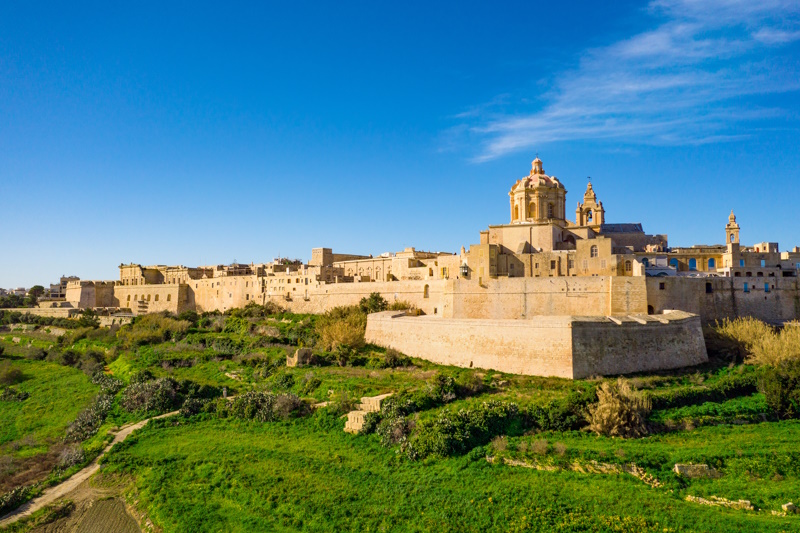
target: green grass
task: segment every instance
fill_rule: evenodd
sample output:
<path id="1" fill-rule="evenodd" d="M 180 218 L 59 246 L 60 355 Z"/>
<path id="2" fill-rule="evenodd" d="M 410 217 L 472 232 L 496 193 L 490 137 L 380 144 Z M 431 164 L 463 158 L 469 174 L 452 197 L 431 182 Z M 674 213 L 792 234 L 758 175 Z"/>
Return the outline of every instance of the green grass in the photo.
<path id="1" fill-rule="evenodd" d="M 191 423 L 168 421 L 152 424 L 113 452 L 107 462 L 108 471 L 125 470 L 135 474 L 138 496 L 154 522 L 168 531 L 450 531 L 695 531 L 700 532 L 787 531 L 800 529 L 800 520 L 750 512 L 705 507 L 682 500 L 681 495 L 651 488 L 628 475 L 591 475 L 572 472 L 546 472 L 488 463 L 480 452 L 457 458 L 412 462 L 401 459 L 391 450 L 380 447 L 374 437 L 355 437 L 344 434 L 339 427 L 323 431 L 312 418 L 288 423 L 261 424 L 231 420 L 208 420 Z M 662 443 L 661 448 L 690 443 L 678 456 L 686 458 L 708 446 L 719 453 L 731 443 L 700 431 Z M 798 426 L 786 425 L 768 433 L 760 447 L 782 446 L 797 438 Z M 752 426 L 751 431 L 733 439 L 738 443 L 764 436 L 761 426 Z M 610 447 L 617 443 L 578 435 L 583 444 Z M 785 439 L 774 434 L 786 431 Z"/>
<path id="2" fill-rule="evenodd" d="M 23 372 L 26 379 L 14 387 L 20 391 L 27 392 L 30 396 L 22 402 L 0 402 L 0 449 L 7 449 L 7 444 L 27 437 L 39 446 L 59 440 L 64 437 L 64 431 L 82 409 L 86 407 L 99 390 L 84 373 L 75 369 L 43 361 L 31 361 L 15 359 L 10 363 Z M 20 447 L 14 454 L 21 457 L 31 453 L 30 447 Z"/>

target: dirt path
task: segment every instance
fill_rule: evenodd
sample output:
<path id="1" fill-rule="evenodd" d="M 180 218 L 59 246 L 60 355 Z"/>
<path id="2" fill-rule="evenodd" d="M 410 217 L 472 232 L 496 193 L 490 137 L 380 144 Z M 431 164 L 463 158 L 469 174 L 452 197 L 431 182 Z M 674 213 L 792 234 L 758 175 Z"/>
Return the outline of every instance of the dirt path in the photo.
<path id="1" fill-rule="evenodd" d="M 60 484 L 46 489 L 40 496 L 33 499 L 0 519 L 0 527 L 7 526 L 23 517 L 27 516 L 69 494 L 90 477 L 99 469 L 99 462 L 114 445 L 124 440 L 135 431 L 143 427 L 151 420 L 164 418 L 176 415 L 178 411 L 168 413 L 147 419 L 130 425 L 124 426 L 116 433 L 113 440 L 93 462 Z"/>

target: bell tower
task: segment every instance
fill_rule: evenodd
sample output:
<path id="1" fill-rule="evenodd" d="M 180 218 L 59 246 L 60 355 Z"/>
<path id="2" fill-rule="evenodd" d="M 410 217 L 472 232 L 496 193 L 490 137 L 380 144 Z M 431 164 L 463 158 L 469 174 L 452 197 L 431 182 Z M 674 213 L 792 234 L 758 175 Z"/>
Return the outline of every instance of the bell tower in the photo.
<path id="1" fill-rule="evenodd" d="M 591 182 L 589 182 L 584 196 L 583 203 L 578 203 L 576 210 L 576 226 L 583 226 L 598 227 L 604 223 L 604 209 L 602 203 L 597 201 L 597 196 L 593 189 Z"/>
<path id="2" fill-rule="evenodd" d="M 728 219 L 728 223 L 726 226 L 726 243 L 730 249 L 730 244 L 740 245 L 739 234 L 740 228 L 736 221 L 736 217 L 732 210 Z"/>

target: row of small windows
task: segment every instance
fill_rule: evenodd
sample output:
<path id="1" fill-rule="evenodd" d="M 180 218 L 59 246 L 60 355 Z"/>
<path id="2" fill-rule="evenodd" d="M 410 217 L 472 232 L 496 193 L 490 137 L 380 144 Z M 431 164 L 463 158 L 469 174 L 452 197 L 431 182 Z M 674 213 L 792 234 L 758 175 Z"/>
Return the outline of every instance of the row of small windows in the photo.
<path id="1" fill-rule="evenodd" d="M 151 301 L 151 294 L 144 295 L 143 293 L 141 301 Z M 171 294 L 166 294 L 166 301 L 171 301 Z M 155 294 L 154 301 L 159 302 L 159 294 Z M 139 301 L 139 296 L 134 294 L 133 301 Z M 127 301 L 129 302 L 131 301 L 131 297 L 130 293 L 127 297 Z"/>

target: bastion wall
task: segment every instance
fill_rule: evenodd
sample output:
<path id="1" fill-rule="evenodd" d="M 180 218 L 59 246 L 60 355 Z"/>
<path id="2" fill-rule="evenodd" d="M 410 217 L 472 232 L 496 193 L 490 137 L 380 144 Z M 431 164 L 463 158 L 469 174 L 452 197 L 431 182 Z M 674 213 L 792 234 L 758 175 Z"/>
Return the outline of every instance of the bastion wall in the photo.
<path id="1" fill-rule="evenodd" d="M 598 375 L 610 375 L 695 365 L 708 361 L 699 317 L 683 312 L 668 313 L 657 318 L 640 315 L 618 318 L 574 316 L 542 316 L 527 320 L 503 319 L 453 319 L 427 316 L 413 317 L 401 312 L 388 312 L 369 314 L 366 333 L 367 342 L 398 350 L 408 355 L 441 364 L 472 368 L 491 369 L 509 373 L 578 379 Z"/>

